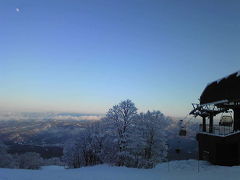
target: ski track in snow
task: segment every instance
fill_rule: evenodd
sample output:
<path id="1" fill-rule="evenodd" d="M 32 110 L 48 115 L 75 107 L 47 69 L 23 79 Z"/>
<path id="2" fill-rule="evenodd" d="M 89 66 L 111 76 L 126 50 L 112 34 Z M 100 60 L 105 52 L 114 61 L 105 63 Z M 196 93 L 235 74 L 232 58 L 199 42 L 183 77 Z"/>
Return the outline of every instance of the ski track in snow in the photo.
<path id="1" fill-rule="evenodd" d="M 0 180 L 227 180 L 225 179 L 231 180 L 240 179 L 240 166 L 227 167 L 223 166 L 216 166 L 212 165 L 207 162 L 203 161 L 191 160 L 182 160 L 180 161 L 172 161 L 168 163 L 164 163 L 160 164 L 153 169 L 140 169 L 121 167 L 115 167 L 107 165 L 100 165 L 89 167 L 85 167 L 77 169 L 64 169 L 63 167 L 55 166 L 46 166 L 39 170 L 32 170 L 10 169 L 0 169 Z"/>

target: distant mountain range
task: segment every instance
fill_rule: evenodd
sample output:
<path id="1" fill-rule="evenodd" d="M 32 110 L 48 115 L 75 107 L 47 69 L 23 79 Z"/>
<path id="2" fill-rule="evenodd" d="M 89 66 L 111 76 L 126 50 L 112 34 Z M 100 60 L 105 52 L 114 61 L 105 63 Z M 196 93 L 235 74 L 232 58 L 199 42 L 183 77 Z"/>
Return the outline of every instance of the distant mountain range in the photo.
<path id="1" fill-rule="evenodd" d="M 23 120 L 19 121 L 13 120 L 6 121 L 0 121 L 0 140 L 9 143 L 27 144 L 36 145 L 56 145 L 61 146 L 69 139 L 74 138 L 81 130 L 85 128 L 89 121 L 60 120 L 44 120 L 40 121 L 30 120 Z"/>
<path id="2" fill-rule="evenodd" d="M 98 120 L 100 119 L 105 115 L 101 114 L 95 114 L 77 113 L 63 113 L 45 112 L 5 112 L 7 111 L 1 112 L 0 110 L 0 121 L 13 120 L 17 121 L 22 120 L 27 120 L 36 121 L 41 120 L 39 121 L 46 120 Z"/>
<path id="3" fill-rule="evenodd" d="M 90 123 L 103 117 L 103 115 L 95 114 L 88 114 L 66 113 L 10 113 L 3 116 L 1 113 L 0 128 L 0 141 L 4 142 L 10 146 L 10 153 L 20 153 L 30 151 L 39 152 L 45 157 L 53 157 L 62 155 L 62 150 L 64 143 L 76 138 L 81 131 Z M 195 122 L 188 123 L 187 130 L 187 136 L 179 136 L 179 132 L 178 121 L 173 120 L 171 124 L 166 131 L 168 140 L 169 148 L 169 159 L 181 159 L 196 158 L 197 146 L 197 142 L 195 138 L 196 133 L 198 130 L 198 124 Z M 175 150 L 180 149 L 180 152 Z M 51 152 L 49 156 L 49 152 Z"/>
<path id="4" fill-rule="evenodd" d="M 0 141 L 2 141 L 8 145 L 8 152 L 14 154 L 19 153 L 32 152 L 36 152 L 40 154 L 43 158 L 60 157 L 63 155 L 63 147 L 65 142 L 70 141 L 76 137 L 88 124 L 94 121 L 84 120 L 57 120 L 49 119 L 37 120 L 33 119 L 33 120 L 27 119 L 29 120 L 10 120 L 0 121 Z"/>

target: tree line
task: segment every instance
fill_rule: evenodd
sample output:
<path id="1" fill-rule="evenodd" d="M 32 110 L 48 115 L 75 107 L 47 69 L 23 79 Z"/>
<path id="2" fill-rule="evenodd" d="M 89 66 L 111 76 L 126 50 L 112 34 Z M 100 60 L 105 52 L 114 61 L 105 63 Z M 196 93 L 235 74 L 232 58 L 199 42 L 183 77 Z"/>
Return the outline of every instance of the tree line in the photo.
<path id="1" fill-rule="evenodd" d="M 168 148 L 165 131 L 171 121 L 171 119 L 165 116 L 159 111 L 148 111 L 145 113 L 138 113 L 135 104 L 130 100 L 125 100 L 114 106 L 107 111 L 106 117 L 99 121 L 92 123 L 84 130 L 80 134 L 74 141 L 66 143 L 64 150 L 64 161 L 69 168 L 78 168 L 84 166 L 89 166 L 97 164 L 107 163 L 112 165 L 141 168 L 152 168 L 157 164 L 166 160 Z"/>
<path id="2" fill-rule="evenodd" d="M 109 109 L 105 117 L 100 120 L 88 123 L 88 126 L 84 129 L 73 139 L 65 143 L 63 152 L 63 156 L 61 160 L 58 158 L 44 159 L 37 153 L 33 152 L 29 152 L 22 154 L 9 154 L 6 145 L 0 143 L 0 168 L 38 169 L 43 165 L 48 165 L 52 164 L 57 165 L 64 165 L 68 168 L 79 168 L 85 166 L 90 166 L 104 163 L 117 166 L 122 166 L 140 168 L 152 168 L 157 164 L 166 161 L 168 150 L 166 132 L 166 130 L 172 122 L 172 120 L 159 111 L 148 111 L 145 113 L 138 113 L 136 106 L 131 100 L 125 100 Z"/>

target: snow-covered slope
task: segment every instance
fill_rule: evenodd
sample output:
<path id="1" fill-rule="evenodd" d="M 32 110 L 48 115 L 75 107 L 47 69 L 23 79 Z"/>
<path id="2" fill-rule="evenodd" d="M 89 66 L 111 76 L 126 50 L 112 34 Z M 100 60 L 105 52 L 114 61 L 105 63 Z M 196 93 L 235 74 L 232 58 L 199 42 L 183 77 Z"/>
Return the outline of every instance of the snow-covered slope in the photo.
<path id="1" fill-rule="evenodd" d="M 90 167 L 86 167 L 78 169 L 65 169 L 62 167 L 54 166 L 50 166 L 44 167 L 40 170 L 29 170 L 7 169 L 0 169 L 0 180 L 65 180 L 226 180 L 224 179 L 233 180 L 240 179 L 240 166 L 229 167 L 217 166 L 211 165 L 206 162 L 202 161 L 190 160 L 184 160 L 180 161 L 172 161 L 168 163 L 164 163 L 159 165 L 153 169 L 137 169 L 122 167 L 113 167 L 106 165 L 101 165 Z"/>

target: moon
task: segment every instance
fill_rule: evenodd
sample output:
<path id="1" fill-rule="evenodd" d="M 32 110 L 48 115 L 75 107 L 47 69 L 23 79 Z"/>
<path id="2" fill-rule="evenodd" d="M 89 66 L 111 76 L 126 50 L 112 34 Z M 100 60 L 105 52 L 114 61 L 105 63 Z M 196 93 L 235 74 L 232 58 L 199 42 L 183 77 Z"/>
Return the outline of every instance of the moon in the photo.
<path id="1" fill-rule="evenodd" d="M 16 8 L 16 12 L 20 12 L 20 9 L 18 8 Z"/>

